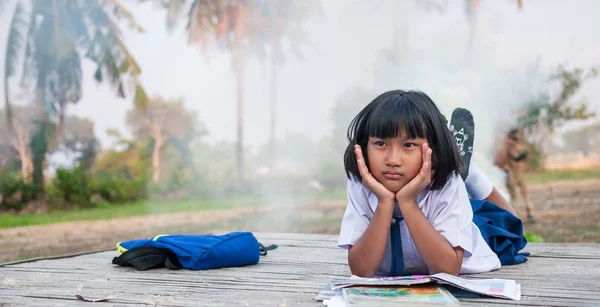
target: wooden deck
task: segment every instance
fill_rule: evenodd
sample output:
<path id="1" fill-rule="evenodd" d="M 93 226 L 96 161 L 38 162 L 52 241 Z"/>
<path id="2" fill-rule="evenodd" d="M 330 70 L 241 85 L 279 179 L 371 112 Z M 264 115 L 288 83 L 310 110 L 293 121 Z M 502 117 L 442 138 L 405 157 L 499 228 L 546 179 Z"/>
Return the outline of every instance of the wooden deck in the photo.
<path id="1" fill-rule="evenodd" d="M 320 306 L 321 302 L 314 301 L 313 297 L 326 286 L 331 275 L 349 276 L 345 251 L 336 247 L 336 236 L 308 234 L 257 234 L 258 240 L 265 244 L 278 244 L 279 248 L 262 257 L 258 265 L 253 266 L 205 271 L 170 270 L 162 269 L 140 272 L 130 268 L 118 267 L 110 264 L 117 251 L 102 252 L 66 258 L 1 265 L 0 270 L 0 305 L 63 306 L 94 304 L 76 300 L 78 294 L 88 299 L 96 299 L 111 294 L 115 297 L 106 302 L 96 304 L 103 306 L 145 305 L 160 306 Z M 600 306 L 600 244 L 529 244 L 526 250 L 533 253 L 528 262 L 515 266 L 507 266 L 498 271 L 467 277 L 472 278 L 502 278 L 513 279 L 522 285 L 522 301 L 516 301 L 488 298 L 459 298 L 465 306 Z"/>

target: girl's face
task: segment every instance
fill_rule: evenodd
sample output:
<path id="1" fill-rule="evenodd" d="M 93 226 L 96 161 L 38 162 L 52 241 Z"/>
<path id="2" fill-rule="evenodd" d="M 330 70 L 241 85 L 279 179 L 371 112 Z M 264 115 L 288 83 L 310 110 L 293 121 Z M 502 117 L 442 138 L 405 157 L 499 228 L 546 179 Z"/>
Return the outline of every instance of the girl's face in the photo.
<path id="1" fill-rule="evenodd" d="M 370 172 L 374 178 L 385 186 L 389 190 L 395 193 L 401 189 L 417 175 L 421 169 L 423 161 L 422 154 L 422 145 L 428 141 L 422 138 L 411 139 L 404 133 L 400 133 L 398 137 L 382 139 L 375 137 L 369 137 L 367 148 L 368 159 Z"/>

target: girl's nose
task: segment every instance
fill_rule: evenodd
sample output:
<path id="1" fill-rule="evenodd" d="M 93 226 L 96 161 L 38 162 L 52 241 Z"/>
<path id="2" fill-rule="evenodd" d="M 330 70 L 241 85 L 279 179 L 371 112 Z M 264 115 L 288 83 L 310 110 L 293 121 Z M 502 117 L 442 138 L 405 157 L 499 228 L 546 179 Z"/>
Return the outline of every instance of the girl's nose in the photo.
<path id="1" fill-rule="evenodd" d="M 402 162 L 402 158 L 400 152 L 397 150 L 392 150 L 394 149 L 390 150 L 386 160 L 387 165 L 392 167 L 401 166 Z"/>

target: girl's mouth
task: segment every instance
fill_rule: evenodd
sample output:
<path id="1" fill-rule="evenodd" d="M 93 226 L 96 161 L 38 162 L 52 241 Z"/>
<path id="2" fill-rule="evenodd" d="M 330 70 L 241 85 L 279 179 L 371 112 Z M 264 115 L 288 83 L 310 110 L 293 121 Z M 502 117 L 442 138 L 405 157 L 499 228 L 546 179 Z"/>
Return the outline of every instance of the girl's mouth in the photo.
<path id="1" fill-rule="evenodd" d="M 400 179 L 402 176 L 403 175 L 397 172 L 384 172 L 384 176 L 389 179 Z"/>

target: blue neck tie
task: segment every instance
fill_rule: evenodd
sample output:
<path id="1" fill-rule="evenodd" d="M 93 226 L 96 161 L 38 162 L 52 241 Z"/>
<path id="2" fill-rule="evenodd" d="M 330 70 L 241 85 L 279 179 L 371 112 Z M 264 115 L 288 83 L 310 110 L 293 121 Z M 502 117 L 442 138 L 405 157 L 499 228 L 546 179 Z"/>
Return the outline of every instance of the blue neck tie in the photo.
<path id="1" fill-rule="evenodd" d="M 392 254 L 391 267 L 389 275 L 392 276 L 399 276 L 403 275 L 404 267 L 402 247 L 400 227 L 400 223 L 403 219 L 403 217 L 393 217 L 391 226 L 390 230 L 391 242 L 391 250 Z"/>

